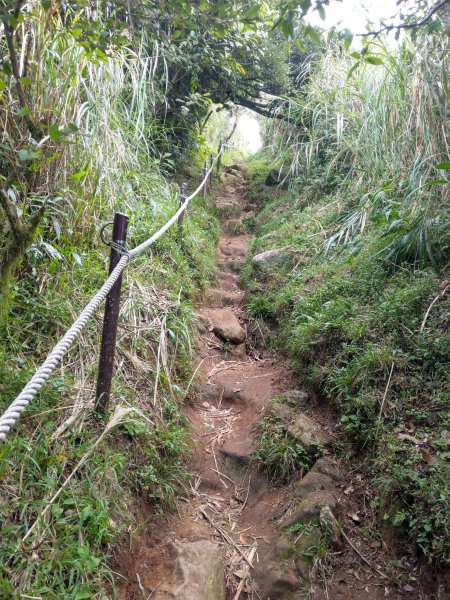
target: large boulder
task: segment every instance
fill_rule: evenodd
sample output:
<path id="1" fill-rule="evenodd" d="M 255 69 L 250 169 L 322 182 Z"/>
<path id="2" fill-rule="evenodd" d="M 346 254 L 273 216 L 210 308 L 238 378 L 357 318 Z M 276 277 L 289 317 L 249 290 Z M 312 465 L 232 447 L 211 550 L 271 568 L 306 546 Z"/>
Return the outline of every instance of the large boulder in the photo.
<path id="1" fill-rule="evenodd" d="M 243 174 L 247 171 L 246 170 L 244 166 L 238 163 L 233 164 L 225 167 L 225 172 L 228 173 L 232 173 L 234 172 L 239 174 Z"/>
<path id="2" fill-rule="evenodd" d="M 297 411 L 282 403 L 274 402 L 270 409 L 271 413 L 278 417 L 282 421 L 285 428 L 292 436 L 299 440 L 308 452 L 315 453 L 319 447 L 323 447 L 330 446 L 334 441 L 332 437 L 321 428 L 320 424 L 315 421 L 305 413 Z"/>
<path id="3" fill-rule="evenodd" d="M 223 557 L 218 545 L 208 540 L 204 539 L 192 542 L 168 542 L 166 550 L 172 564 L 170 580 L 165 582 L 161 587 L 155 589 L 151 595 L 152 599 L 157 600 L 226 600 L 226 589 Z"/>
<path id="4" fill-rule="evenodd" d="M 240 472 L 244 469 L 248 469 L 251 461 L 251 456 L 253 449 L 250 439 L 238 440 L 229 437 L 220 449 L 220 453 L 224 456 L 228 468 L 235 471 Z"/>
<path id="5" fill-rule="evenodd" d="M 313 492 L 324 490 L 329 491 L 333 489 L 333 480 L 328 476 L 318 472 L 310 471 L 300 480 L 294 484 L 295 494 L 296 497 L 301 499 Z"/>
<path id="6" fill-rule="evenodd" d="M 327 505 L 331 511 L 337 506 L 337 501 L 333 493 L 327 490 L 321 490 L 309 493 L 300 503 L 295 510 L 285 517 L 282 522 L 283 528 L 289 528 L 295 525 L 302 524 L 319 523 L 320 514 L 323 507 Z"/>
<path id="7" fill-rule="evenodd" d="M 294 404 L 298 407 L 305 407 L 309 402 L 309 395 L 306 391 L 302 390 L 295 389 L 291 389 L 283 393 L 282 397 L 286 398 L 290 403 Z"/>
<path id="8" fill-rule="evenodd" d="M 343 474 L 337 462 L 330 458 L 326 457 L 322 457 L 317 460 L 313 467 L 311 471 L 313 473 L 319 473 L 326 476 L 330 478 L 335 482 L 341 482 L 344 478 Z"/>
<path id="9" fill-rule="evenodd" d="M 301 556 L 297 555 L 291 541 L 288 536 L 281 533 L 278 539 L 266 557 L 256 564 L 253 575 L 254 580 L 257 586 L 257 590 L 260 598 L 275 600 L 284 600 L 296 598 L 302 587 L 302 585 L 308 581 L 309 566 Z"/>
<path id="10" fill-rule="evenodd" d="M 305 529 L 300 535 L 296 533 L 280 532 L 277 540 L 267 555 L 255 566 L 254 579 L 257 585 L 259 597 L 272 600 L 292 600 L 300 598 L 299 592 L 310 584 L 310 571 L 313 564 L 313 559 L 310 549 L 319 545 L 321 537 L 321 531 L 319 526 L 313 526 Z"/>
<path id="11" fill-rule="evenodd" d="M 234 313 L 230 309 L 225 308 L 221 309 L 203 309 L 199 315 L 203 320 L 207 321 L 215 334 L 219 337 L 236 345 L 243 343 L 246 338 L 246 333 L 240 324 Z"/>
<path id="12" fill-rule="evenodd" d="M 297 411 L 294 418 L 287 428 L 290 433 L 300 441 L 307 451 L 314 452 L 318 446 L 325 447 L 332 445 L 334 440 L 330 435 L 323 430 L 319 424 L 304 413 Z"/>
<path id="13" fill-rule="evenodd" d="M 265 251 L 258 254 L 253 257 L 252 262 L 253 266 L 260 268 L 264 268 L 277 266 L 286 261 L 291 259 L 292 251 L 290 247 L 286 246 L 287 247 L 278 248 L 270 250 Z"/>

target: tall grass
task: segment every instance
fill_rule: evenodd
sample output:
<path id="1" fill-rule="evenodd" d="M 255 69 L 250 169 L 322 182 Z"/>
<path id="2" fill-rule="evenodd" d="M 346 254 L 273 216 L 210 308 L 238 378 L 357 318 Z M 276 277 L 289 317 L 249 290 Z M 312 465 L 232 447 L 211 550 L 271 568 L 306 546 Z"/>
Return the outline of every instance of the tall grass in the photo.
<path id="1" fill-rule="evenodd" d="M 192 298 L 213 273 L 216 226 L 201 197 L 191 208 L 184 224 L 184 253 L 175 234 L 171 231 L 154 247 L 152 255 L 140 257 L 125 274 L 110 422 L 104 423 L 92 419 L 101 317 L 91 322 L 62 363 L 61 368 L 36 399 L 0 451 L 0 598 L 16 599 L 22 596 L 73 599 L 112 597 L 113 575 L 108 561 L 112 545 L 134 522 L 130 510 L 136 494 L 161 511 L 173 503 L 175 491 L 186 476 L 182 461 L 187 449 L 184 425 L 177 408 L 191 374 Z M 156 45 L 148 55 L 144 42 L 137 48 L 111 48 L 108 57 L 90 55 L 56 18 L 49 29 L 43 11 L 40 16 L 25 20 L 19 36 L 28 67 L 28 92 L 34 118 L 48 129 L 55 123 L 62 129 L 73 124 L 66 140 L 47 134 L 38 146 L 23 136 L 14 119 L 15 106 L 13 89 L 6 89 L 6 110 L 1 112 L 0 123 L 7 146 L 0 167 L 15 159 L 20 147 L 29 146 L 44 153 L 38 169 L 28 178 L 29 186 L 15 189 L 16 201 L 26 212 L 31 204 L 47 202 L 44 219 L 22 265 L 6 320 L 0 328 L 0 410 L 12 401 L 36 367 L 106 277 L 108 249 L 100 244 L 98 229 L 118 210 L 130 215 L 129 246 L 134 246 L 160 227 L 177 208 L 177 189 L 165 176 L 172 157 L 160 154 L 169 130 L 156 116 L 164 102 L 164 58 Z M 40 2 L 29 2 L 29 7 L 41 12 Z M 80 463 L 78 470 L 66 485 L 66 479 Z M 49 505 L 51 499 L 60 488 L 62 493 Z M 31 535 L 24 539 L 35 521 Z"/>
<path id="2" fill-rule="evenodd" d="M 410 541 L 412 555 L 419 550 L 439 563 L 449 565 L 450 556 L 449 492 L 445 483 L 449 473 L 448 450 L 442 438 L 449 425 L 449 377 L 448 284 L 450 260 L 448 168 L 449 155 L 447 134 L 449 109 L 448 63 L 445 38 L 431 35 L 415 44 L 407 39 L 393 52 L 378 44 L 370 51 L 383 60 L 383 65 L 370 65 L 357 55 L 360 66 L 351 72 L 356 60 L 340 56 L 340 49 L 332 43 L 316 56 L 307 82 L 295 97 L 281 102 L 278 111 L 289 111 L 290 123 L 272 124 L 266 134 L 272 161 L 291 184 L 287 192 L 262 186 L 254 200 L 265 205 L 256 220 L 253 252 L 289 246 L 292 252 L 292 264 L 263 273 L 247 266 L 246 276 L 255 296 L 248 301 L 252 314 L 278 323 L 279 346 L 288 353 L 302 385 L 307 385 L 331 401 L 340 413 L 339 429 L 355 444 L 348 452 L 353 465 L 363 456 L 362 466 L 372 479 L 373 503 L 384 523 L 403 528 Z M 405 430 L 425 440 L 427 450 L 423 455 L 402 435 Z M 253 161 L 254 175 L 264 181 L 268 172 Z"/>
<path id="3" fill-rule="evenodd" d="M 408 38 L 393 52 L 380 43 L 372 44 L 372 51 L 384 64 L 376 66 L 360 60 L 359 67 L 352 71 L 356 59 L 342 57 L 340 50 L 332 42 L 315 58 L 311 77 L 296 97 L 284 99 L 276 110 L 289 113 L 290 125 L 272 125 L 267 137 L 279 168 L 295 187 L 318 172 L 317 186 L 324 192 L 333 190 L 345 201 L 341 203 L 343 227 L 328 239 L 327 249 L 353 240 L 373 219 L 388 237 L 385 254 L 389 260 L 409 258 L 413 262 L 424 264 L 445 262 L 448 250 L 444 229 L 447 221 L 448 188 L 445 173 L 437 168 L 438 163 L 448 160 L 449 152 L 447 135 L 449 88 L 444 39 L 434 35 L 414 45 Z M 446 250 L 436 257 L 431 245 L 438 245 Z"/>

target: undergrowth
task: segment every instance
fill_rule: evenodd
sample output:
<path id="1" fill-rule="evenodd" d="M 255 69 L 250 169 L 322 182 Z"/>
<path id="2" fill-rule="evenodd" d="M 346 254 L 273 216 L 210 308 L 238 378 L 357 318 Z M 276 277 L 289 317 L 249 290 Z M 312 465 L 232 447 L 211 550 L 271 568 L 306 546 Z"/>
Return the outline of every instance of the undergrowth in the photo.
<path id="1" fill-rule="evenodd" d="M 101 320 L 92 321 L 63 362 L 62 367 L 41 391 L 1 449 L 0 464 L 1 487 L 0 538 L 0 597 L 6 600 L 28 596 L 81 600 L 85 598 L 108 598 L 115 585 L 110 560 L 114 546 L 137 525 L 133 520 L 141 501 L 153 507 L 155 514 L 173 508 L 176 493 L 188 478 L 184 462 L 190 450 L 188 430 L 179 410 L 191 375 L 193 310 L 190 302 L 214 272 L 214 251 L 217 229 L 214 218 L 207 212 L 205 201 L 199 198 L 185 219 L 183 243 L 179 242 L 176 230 L 155 247 L 153 255 L 144 256 L 130 266 L 125 274 L 110 414 L 104 422 L 92 416 Z M 31 376 L 35 368 L 106 276 L 106 251 L 87 235 L 78 237 L 76 248 L 81 264 L 54 259 L 32 247 L 29 253 L 29 270 L 16 286 L 7 319 L 0 330 L 0 395 L 2 406 L 12 401 Z M 147 203 L 135 214 L 129 234 L 133 246 L 157 228 L 162 218 L 176 209 L 175 197 L 167 195 L 167 210 L 161 215 L 151 210 L 153 218 L 148 218 Z"/>
<path id="2" fill-rule="evenodd" d="M 111 402 L 106 419 L 94 418 L 93 409 L 102 318 L 101 311 L 90 321 L 58 369 L 31 404 L 0 449 L 0 598 L 6 600 L 33 597 L 75 600 L 116 598 L 112 557 L 114 549 L 136 529 L 140 503 L 147 505 L 154 515 L 173 508 L 176 493 L 187 480 L 185 460 L 190 451 L 190 436 L 179 409 L 187 394 L 192 373 L 193 301 L 215 273 L 215 248 L 218 232 L 217 220 L 208 208 L 208 200 L 198 195 L 185 216 L 182 239 L 175 226 L 148 252 L 131 263 L 124 273 Z M 104 139 L 103 182 L 98 196 L 86 197 L 90 190 L 77 183 L 70 197 L 63 185 L 58 209 L 45 215 L 44 225 L 22 262 L 20 276 L 13 287 L 8 313 L 0 326 L 0 407 L 5 408 L 21 390 L 35 370 L 107 276 L 108 249 L 99 242 L 99 229 L 118 209 L 130 216 L 127 246 L 134 247 L 155 232 L 178 209 L 178 186 L 165 179 L 154 160 L 151 170 L 140 166 L 153 157 L 131 130 L 110 128 L 103 133 L 121 140 L 121 154 L 106 154 L 111 145 Z M 194 155 L 191 167 L 181 174 L 192 190 L 198 185 L 202 164 Z M 94 161 L 96 148 L 88 148 L 79 161 Z M 120 107 L 111 102 L 109 118 L 119 120 Z M 101 85 L 101 77 L 90 85 Z"/>
<path id="3" fill-rule="evenodd" d="M 269 238 L 271 247 L 291 245 L 295 248 L 291 263 L 283 269 L 254 270 L 249 264 L 246 269 L 246 278 L 251 291 L 248 301 L 249 313 L 276 326 L 277 336 L 271 343 L 287 352 L 301 382 L 330 399 L 340 411 L 340 428 L 353 440 L 355 452 L 363 451 L 368 458 L 368 468 L 372 472 L 381 517 L 397 526 L 406 526 L 410 538 L 427 554 L 446 562 L 450 556 L 450 523 L 447 518 L 450 501 L 445 482 L 450 474 L 450 416 L 448 401 L 450 391 L 449 368 L 450 363 L 448 318 L 450 298 L 442 293 L 448 284 L 444 277 L 436 275 L 431 268 L 419 270 L 386 266 L 377 255 L 381 243 L 376 234 L 367 234 L 364 247 L 357 252 L 352 249 L 325 260 L 318 258 L 324 239 L 320 229 L 332 226 L 332 218 L 326 210 L 328 200 L 297 212 L 290 193 L 267 203 L 258 223 L 258 234 L 253 243 L 253 253 L 267 249 L 266 230 L 272 230 L 277 235 Z M 438 297 L 424 324 L 425 315 L 432 301 Z M 277 435 L 272 435 L 271 443 L 279 450 Z M 282 209 L 291 216 L 284 223 Z"/>
<path id="4" fill-rule="evenodd" d="M 89 322 L 52 377 L 34 399 L 0 448 L 0 599 L 9 600 L 28 597 L 75 600 L 116 598 L 112 554 L 134 532 L 141 505 L 153 516 L 174 507 L 175 495 L 187 480 L 185 460 L 190 451 L 189 432 L 180 411 L 192 374 L 193 301 L 214 275 L 218 224 L 205 199 L 198 195 L 189 207 L 183 223 L 183 236 L 174 226 L 146 253 L 134 260 L 124 272 L 112 392 L 108 413 L 104 419 L 93 417 L 93 410 L 103 309 Z M 164 59 L 157 43 L 110 43 L 106 54 L 77 38 L 85 27 L 97 24 L 46 2 L 18 3 L 24 10 L 17 23 L 16 41 L 23 61 L 30 66 L 29 76 L 21 80 L 31 98 L 31 108 L 47 134 L 39 145 L 22 132 L 13 86 L 0 81 L 3 103 L 1 165 L 5 177 L 19 165 L 27 185 L 9 181 L 11 200 L 25 217 L 36 211 L 41 218 L 14 275 L 0 323 L 0 408 L 3 413 L 107 277 L 109 249 L 100 242 L 99 229 L 119 211 L 130 217 L 127 246 L 133 248 L 156 232 L 178 209 L 179 184 L 168 179 L 177 164 L 177 177 L 189 183 L 189 193 L 198 186 L 209 141 L 194 126 L 183 153 L 185 168 L 175 151 L 173 127 L 160 116 L 159 107 L 164 104 Z M 66 27 L 72 17 L 81 20 L 80 29 Z M 0 49 L 5 52 L 5 28 L 0 29 Z M 11 234 L 5 218 L 0 230 Z"/>
<path id="5" fill-rule="evenodd" d="M 247 164 L 255 201 L 260 207 L 251 248 L 252 255 L 272 248 L 286 248 L 288 260 L 275 266 L 254 266 L 249 261 L 243 274 L 250 291 L 247 303 L 250 316 L 267 321 L 276 333 L 270 342 L 288 354 L 301 382 L 328 399 L 340 412 L 339 428 L 352 443 L 352 458 L 358 456 L 372 479 L 380 520 L 398 529 L 414 548 L 439 563 L 450 564 L 450 496 L 446 482 L 450 474 L 450 339 L 448 314 L 450 309 L 448 184 L 437 162 L 446 158 L 445 144 L 431 121 L 430 106 L 420 101 L 419 94 L 432 95 L 432 81 L 422 79 L 421 65 L 414 62 L 407 42 L 398 55 L 388 54 L 387 65 L 380 73 L 369 67 L 344 84 L 347 73 L 331 49 L 321 59 L 307 86 L 292 103 L 298 103 L 297 126 L 270 132 L 272 144 Z M 285 170 L 291 165 L 289 190 L 264 185 L 268 174 L 272 169 Z M 400 72 L 403 83 L 414 80 L 393 113 L 386 106 L 398 94 Z M 420 115 L 429 125 L 421 123 L 426 147 L 416 141 L 421 137 L 404 125 Z M 431 44 L 421 50 L 432 61 L 434 49 Z M 343 114 L 344 126 L 336 131 L 336 114 Z M 306 109 L 315 112 L 308 123 Z M 361 142 L 376 134 L 367 146 Z"/>

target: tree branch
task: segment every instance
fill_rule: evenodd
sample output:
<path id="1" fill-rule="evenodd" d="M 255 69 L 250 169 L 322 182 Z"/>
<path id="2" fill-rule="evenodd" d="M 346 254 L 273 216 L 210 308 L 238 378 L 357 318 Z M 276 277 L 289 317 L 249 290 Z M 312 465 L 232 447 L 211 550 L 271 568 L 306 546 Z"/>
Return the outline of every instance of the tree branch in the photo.
<path id="1" fill-rule="evenodd" d="M 383 27 L 376 31 L 370 31 L 365 33 L 357 34 L 355 35 L 360 37 L 373 36 L 377 36 L 384 32 L 393 30 L 394 29 L 411 29 L 419 27 L 425 24 L 439 11 L 449 3 L 449 0 L 443 0 L 433 7 L 428 14 L 421 20 L 417 22 L 413 23 L 402 24 L 394 25 L 387 25 Z"/>
<path id="2" fill-rule="evenodd" d="M 11 65 L 12 72 L 14 77 L 20 105 L 21 109 L 25 109 L 29 108 L 26 96 L 21 81 L 21 77 L 19 63 L 16 50 L 14 43 L 14 37 L 15 29 L 9 22 L 8 17 L 8 13 L 4 13 L 3 18 L 4 29 L 6 38 Z M 35 140 L 41 140 L 42 135 L 38 127 L 34 123 L 28 114 L 24 114 L 23 119 L 29 131 Z M 17 18 L 24 2 L 20 0 L 17 3 L 14 13 L 15 18 Z"/>
<path id="3" fill-rule="evenodd" d="M 213 113 L 213 112 L 214 111 L 210 110 L 207 115 L 200 127 L 200 132 L 201 134 L 204 130 L 209 120 Z"/>
<path id="4" fill-rule="evenodd" d="M 288 122 L 289 122 L 289 118 L 281 114 L 276 114 L 272 112 L 262 105 L 251 101 L 239 95 L 236 95 L 234 101 L 235 99 L 236 104 L 246 107 L 260 115 L 269 118 L 274 118 Z"/>

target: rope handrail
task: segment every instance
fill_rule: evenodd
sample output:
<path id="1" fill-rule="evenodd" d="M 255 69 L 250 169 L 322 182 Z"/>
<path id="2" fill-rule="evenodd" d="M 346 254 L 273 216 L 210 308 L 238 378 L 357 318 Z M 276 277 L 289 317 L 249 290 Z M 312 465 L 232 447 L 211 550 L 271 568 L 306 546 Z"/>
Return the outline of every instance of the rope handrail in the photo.
<path id="1" fill-rule="evenodd" d="M 67 352 L 79 335 L 93 314 L 106 297 L 130 261 L 144 252 L 160 238 L 178 219 L 185 211 L 190 201 L 197 196 L 212 173 L 216 162 L 224 151 L 222 147 L 212 162 L 202 181 L 195 191 L 189 196 L 176 212 L 156 233 L 139 245 L 121 256 L 120 260 L 103 285 L 91 299 L 64 335 L 47 356 L 45 360 L 19 394 L 0 417 L 0 441 L 5 439 L 7 435 L 39 391 L 51 375 L 62 358 Z"/>

